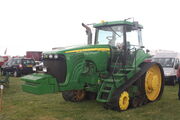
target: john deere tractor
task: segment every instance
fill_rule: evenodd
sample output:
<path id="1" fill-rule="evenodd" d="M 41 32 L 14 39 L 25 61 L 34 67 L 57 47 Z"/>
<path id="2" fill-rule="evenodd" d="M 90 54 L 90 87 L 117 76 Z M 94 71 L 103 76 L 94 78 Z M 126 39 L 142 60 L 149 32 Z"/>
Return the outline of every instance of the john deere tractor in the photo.
<path id="1" fill-rule="evenodd" d="M 142 46 L 141 31 L 144 28 L 137 22 L 131 22 L 127 20 L 122 21 L 104 22 L 96 24 L 92 24 L 95 29 L 95 36 L 94 43 L 92 43 L 92 35 L 90 27 L 84 24 L 81 24 L 86 28 L 86 32 L 88 36 L 88 45 L 84 46 L 74 47 L 58 50 L 43 53 L 43 61 L 44 63 L 43 72 L 39 73 L 36 73 L 22 77 L 21 79 L 26 82 L 22 86 L 23 91 L 35 94 L 41 94 L 58 92 L 62 92 L 62 96 L 64 100 L 74 102 L 78 102 L 89 99 L 95 99 L 99 102 L 103 102 L 105 108 L 121 111 L 127 110 L 130 107 L 136 107 L 144 105 L 150 102 L 158 101 L 162 95 L 164 86 L 164 73 L 162 68 L 160 64 L 154 62 L 150 62 L 148 59 L 150 56 L 147 50 L 145 52 L 143 44 Z"/>

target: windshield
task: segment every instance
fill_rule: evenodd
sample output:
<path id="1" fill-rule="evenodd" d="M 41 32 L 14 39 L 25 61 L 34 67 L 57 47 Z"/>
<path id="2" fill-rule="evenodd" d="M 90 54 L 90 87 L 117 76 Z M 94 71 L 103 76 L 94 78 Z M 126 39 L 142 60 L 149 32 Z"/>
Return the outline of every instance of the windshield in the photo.
<path id="1" fill-rule="evenodd" d="M 96 32 L 96 44 L 108 44 L 112 46 L 117 46 L 118 48 L 122 46 L 123 44 L 123 27 L 125 27 L 125 25 L 118 25 L 114 26 L 107 26 L 98 28 Z M 132 47 L 140 47 L 142 45 L 141 36 L 141 31 L 133 28 L 133 26 L 128 26 L 127 24 L 126 29 L 126 40 L 128 44 L 126 44 Z"/>
<path id="2" fill-rule="evenodd" d="M 174 58 L 154 58 L 153 61 L 160 63 L 162 66 L 163 67 L 173 67 L 175 60 Z"/>
<path id="3" fill-rule="evenodd" d="M 102 27 L 98 30 L 97 41 L 96 39 L 96 44 L 108 44 L 112 46 L 116 46 L 118 44 L 123 43 L 123 26 L 110 26 L 106 27 Z"/>
<path id="4" fill-rule="evenodd" d="M 22 61 L 24 65 L 29 65 L 33 64 L 34 66 L 35 62 L 35 61 L 31 59 L 23 59 Z"/>

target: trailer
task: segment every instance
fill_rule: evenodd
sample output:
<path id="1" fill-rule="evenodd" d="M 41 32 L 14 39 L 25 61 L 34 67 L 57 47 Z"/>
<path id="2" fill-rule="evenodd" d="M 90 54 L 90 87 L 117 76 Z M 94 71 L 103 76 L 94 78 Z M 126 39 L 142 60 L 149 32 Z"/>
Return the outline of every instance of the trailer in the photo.
<path id="1" fill-rule="evenodd" d="M 31 58 L 35 60 L 36 61 L 41 61 L 42 51 L 27 51 L 26 54 L 26 58 Z"/>

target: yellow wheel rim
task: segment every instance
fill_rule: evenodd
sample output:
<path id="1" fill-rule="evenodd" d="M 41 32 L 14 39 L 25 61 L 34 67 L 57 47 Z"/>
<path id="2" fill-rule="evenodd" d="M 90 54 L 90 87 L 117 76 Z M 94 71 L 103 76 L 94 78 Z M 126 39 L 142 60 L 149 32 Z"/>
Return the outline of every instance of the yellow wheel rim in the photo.
<path id="1" fill-rule="evenodd" d="M 127 110 L 127 109 L 129 105 L 129 96 L 128 92 L 124 91 L 123 94 L 122 92 L 119 98 L 119 106 L 120 110 Z"/>
<path id="2" fill-rule="evenodd" d="M 159 66 L 157 65 L 152 65 L 154 66 L 150 67 L 146 73 L 145 80 L 145 90 L 147 98 L 151 101 L 153 101 L 157 99 L 160 93 L 162 82 L 161 72 Z"/>

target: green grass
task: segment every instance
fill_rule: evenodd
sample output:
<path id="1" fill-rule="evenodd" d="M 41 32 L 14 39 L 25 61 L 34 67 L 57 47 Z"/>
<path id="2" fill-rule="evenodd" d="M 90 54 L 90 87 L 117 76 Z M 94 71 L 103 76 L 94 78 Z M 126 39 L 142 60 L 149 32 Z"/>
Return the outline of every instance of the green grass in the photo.
<path id="1" fill-rule="evenodd" d="M 68 102 L 64 101 L 60 93 L 43 95 L 35 95 L 23 92 L 20 85 L 24 83 L 18 78 L 10 77 L 10 88 L 4 90 L 4 99 L 3 110 L 0 114 L 0 120 L 178 120 L 180 117 L 180 102 L 177 98 L 178 85 L 174 86 L 166 86 L 161 100 L 135 109 L 130 109 L 124 112 L 118 112 L 110 110 L 103 109 L 103 104 L 95 101 L 85 101 L 80 103 L 76 103 Z"/>

